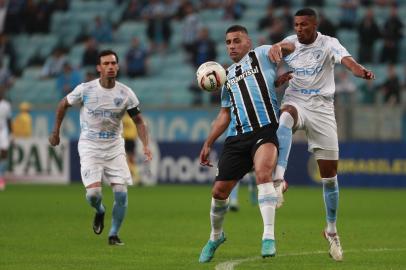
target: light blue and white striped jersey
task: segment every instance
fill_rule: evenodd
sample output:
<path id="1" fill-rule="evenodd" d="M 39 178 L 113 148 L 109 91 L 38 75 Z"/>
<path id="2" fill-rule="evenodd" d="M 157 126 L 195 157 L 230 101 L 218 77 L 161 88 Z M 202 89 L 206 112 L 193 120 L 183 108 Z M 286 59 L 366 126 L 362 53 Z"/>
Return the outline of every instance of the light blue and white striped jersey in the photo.
<path id="1" fill-rule="evenodd" d="M 271 124 L 277 125 L 279 116 L 279 108 L 277 102 L 274 85 L 276 77 L 276 64 L 270 61 L 268 55 L 271 45 L 262 45 L 248 52 L 239 62 L 232 65 L 227 69 L 227 79 L 221 91 L 221 107 L 230 107 L 231 111 L 231 122 L 228 130 L 227 137 L 238 135 L 256 130 L 261 127 Z"/>

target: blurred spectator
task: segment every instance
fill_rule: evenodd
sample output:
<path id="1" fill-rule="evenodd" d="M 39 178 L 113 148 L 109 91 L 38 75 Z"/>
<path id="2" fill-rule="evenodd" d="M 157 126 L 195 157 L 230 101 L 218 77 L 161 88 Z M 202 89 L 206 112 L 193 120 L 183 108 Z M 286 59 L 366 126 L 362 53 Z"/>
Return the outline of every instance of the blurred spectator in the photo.
<path id="1" fill-rule="evenodd" d="M 56 77 L 62 72 L 63 68 L 64 65 L 67 60 L 66 61 L 66 56 L 64 50 L 60 48 L 55 48 L 57 49 L 54 49 L 51 55 L 47 57 L 47 58 L 43 66 L 41 73 L 41 78 L 44 79 L 55 77 Z"/>
<path id="2" fill-rule="evenodd" d="M 282 14 L 278 17 L 282 19 L 282 22 L 283 20 L 285 30 L 284 31 L 285 33 L 292 30 L 294 27 L 294 18 L 292 14 L 291 9 L 289 5 L 285 5 L 282 9 Z"/>
<path id="3" fill-rule="evenodd" d="M 4 65 L 3 61 L 4 60 L 0 58 L 0 85 L 6 90 L 7 90 L 11 87 L 14 82 L 14 78 L 6 65 Z"/>
<path id="4" fill-rule="evenodd" d="M 4 59 L 5 56 L 8 56 L 9 60 L 9 66 L 8 66 L 10 70 L 13 75 L 17 75 L 21 72 L 18 69 L 17 65 L 17 61 L 16 54 L 15 50 L 7 35 L 2 33 L 0 35 L 0 59 Z"/>
<path id="5" fill-rule="evenodd" d="M 286 35 L 285 29 L 285 25 L 283 20 L 279 17 L 275 19 L 273 24 L 269 30 L 269 39 L 272 45 L 273 44 L 283 40 Z"/>
<path id="6" fill-rule="evenodd" d="M 212 39 L 210 38 L 209 34 L 209 30 L 207 27 L 203 27 L 199 30 L 198 37 L 198 38 L 194 44 L 191 49 L 192 53 L 192 62 L 195 68 L 197 68 L 202 64 L 205 62 L 210 61 L 215 61 L 217 56 L 216 46 L 216 42 Z"/>
<path id="7" fill-rule="evenodd" d="M 99 58 L 98 57 L 99 50 L 97 41 L 94 38 L 90 37 L 85 41 L 85 48 L 82 57 L 82 66 L 87 67 L 91 66 L 92 67 L 96 66 L 98 63 Z"/>
<path id="8" fill-rule="evenodd" d="M 373 80 L 364 80 L 362 85 L 360 86 L 359 90 L 360 98 L 360 102 L 363 104 L 372 105 L 370 104 L 375 104 L 376 100 L 376 90 L 377 90 Z"/>
<path id="9" fill-rule="evenodd" d="M 402 32 L 403 24 L 401 20 L 398 15 L 398 10 L 396 6 L 392 6 L 389 18 L 386 21 L 383 28 L 383 35 L 384 43 L 381 54 L 380 59 L 381 62 L 397 63 L 399 54 L 400 45 L 402 37 Z"/>
<path id="10" fill-rule="evenodd" d="M 193 47 L 197 39 L 197 32 L 198 34 L 200 27 L 201 29 L 201 23 L 197 13 L 196 12 L 192 4 L 188 3 L 185 7 L 185 14 L 186 14 L 182 22 L 182 43 L 183 47 L 188 54 L 190 55 L 192 52 Z"/>
<path id="11" fill-rule="evenodd" d="M 36 31 L 42 33 L 49 33 L 50 27 L 50 20 L 53 12 L 53 8 L 51 4 L 46 0 L 40 0 L 37 4 L 36 25 Z"/>
<path id="12" fill-rule="evenodd" d="M 81 73 L 77 70 L 73 68 L 69 62 L 65 62 L 63 66 L 63 72 L 58 76 L 56 81 L 57 87 L 57 89 L 61 96 L 62 97 L 66 96 L 69 93 L 78 85 L 82 82 L 82 78 Z"/>
<path id="13" fill-rule="evenodd" d="M 150 51 L 153 52 L 158 51 L 162 52 L 166 52 L 169 45 L 172 34 L 171 25 L 171 17 L 166 14 L 165 5 L 157 0 L 150 0 L 143 10 L 142 13 L 142 17 L 147 23 L 147 27 L 146 31 L 149 41 L 151 45 Z"/>
<path id="14" fill-rule="evenodd" d="M 6 16 L 5 20 L 4 33 L 11 34 L 16 34 L 20 33 L 23 29 L 23 13 L 25 5 L 25 0 L 8 0 L 8 4 L 7 9 Z"/>
<path id="15" fill-rule="evenodd" d="M 141 45 L 139 40 L 136 36 L 132 40 L 131 45 L 129 49 L 126 54 L 125 58 L 126 70 L 127 76 L 131 77 L 131 78 L 143 76 L 147 75 L 148 71 L 148 51 L 142 46 Z"/>
<path id="16" fill-rule="evenodd" d="M 26 102 L 22 102 L 19 106 L 19 112 L 14 119 L 12 123 L 13 136 L 17 138 L 30 138 L 32 135 L 32 118 L 30 114 L 31 107 L 30 103 Z"/>
<path id="17" fill-rule="evenodd" d="M 71 0 L 54 0 L 52 4 L 53 10 L 56 11 L 62 11 L 64 12 L 68 10 L 69 8 L 69 1 Z"/>
<path id="18" fill-rule="evenodd" d="M 223 0 L 201 0 L 200 3 L 200 9 L 217 9 L 221 8 L 224 4 Z"/>
<path id="19" fill-rule="evenodd" d="M 246 5 L 241 2 L 242 1 L 234 0 L 225 0 L 225 4 L 223 10 L 224 14 L 223 15 L 223 19 L 226 20 L 238 20 L 242 18 L 243 16 L 244 10 L 246 9 Z"/>
<path id="20" fill-rule="evenodd" d="M 340 28 L 352 29 L 355 27 L 357 19 L 357 13 L 359 4 L 357 0 L 341 0 L 340 6 L 341 12 L 339 21 L 341 22 L 339 24 Z"/>
<path id="21" fill-rule="evenodd" d="M 110 22 L 100 16 L 96 16 L 94 19 L 93 24 L 91 27 L 90 35 L 98 42 L 101 43 L 109 43 L 113 42 L 113 31 Z"/>
<path id="22" fill-rule="evenodd" d="M 323 0 L 305 0 L 304 2 L 304 6 L 310 6 L 314 7 L 315 6 L 319 7 L 323 7 L 325 3 L 325 1 Z"/>
<path id="23" fill-rule="evenodd" d="M 359 45 L 358 56 L 360 63 L 369 63 L 373 62 L 373 58 L 374 48 L 375 43 L 380 37 L 380 30 L 375 20 L 373 10 L 372 8 L 368 8 L 364 17 L 361 21 L 358 26 Z"/>
<path id="24" fill-rule="evenodd" d="M 90 71 L 86 71 L 85 76 L 85 77 L 84 81 L 87 82 L 91 81 L 99 77 L 97 75 L 95 72 Z"/>
<path id="25" fill-rule="evenodd" d="M 24 31 L 30 34 L 36 32 L 36 21 L 37 11 L 38 13 L 36 2 L 33 0 L 27 0 L 23 11 L 24 25 Z"/>
<path id="26" fill-rule="evenodd" d="M 326 17 L 325 17 L 324 13 L 320 12 L 319 15 L 319 22 L 318 31 L 323 34 L 332 37 L 336 37 L 337 29 L 337 27 L 332 23 L 333 22 Z"/>
<path id="27" fill-rule="evenodd" d="M 276 8 L 280 8 L 286 6 L 286 5 L 291 6 L 291 1 L 289 0 L 271 0 L 273 8 L 278 9 Z"/>
<path id="28" fill-rule="evenodd" d="M 355 98 L 356 86 L 353 81 L 349 78 L 347 70 L 341 69 L 337 70 L 337 74 L 336 78 L 335 95 L 336 104 L 341 105 L 355 104 Z"/>
<path id="29" fill-rule="evenodd" d="M 382 84 L 381 89 L 383 91 L 384 97 L 384 101 L 385 103 L 394 104 L 399 104 L 400 102 L 400 88 L 401 90 L 400 82 L 399 78 L 396 72 L 395 66 L 393 64 L 389 64 L 391 65 L 388 65 L 388 76 L 385 82 Z"/>
<path id="30" fill-rule="evenodd" d="M 127 7 L 124 11 L 123 16 L 123 20 L 133 20 L 137 21 L 137 20 L 141 19 L 141 14 L 143 7 L 142 3 L 138 0 L 130 0 Z"/>
<path id="31" fill-rule="evenodd" d="M 272 6 L 273 5 L 268 5 L 267 7 L 265 16 L 260 18 L 258 21 L 258 24 L 257 29 L 260 31 L 271 27 L 273 23 L 274 19 L 274 13 L 273 15 L 274 10 Z"/>
<path id="32" fill-rule="evenodd" d="M 4 29 L 4 25 L 7 11 L 7 4 L 6 0 L 0 0 L 0 33 L 3 33 Z"/>

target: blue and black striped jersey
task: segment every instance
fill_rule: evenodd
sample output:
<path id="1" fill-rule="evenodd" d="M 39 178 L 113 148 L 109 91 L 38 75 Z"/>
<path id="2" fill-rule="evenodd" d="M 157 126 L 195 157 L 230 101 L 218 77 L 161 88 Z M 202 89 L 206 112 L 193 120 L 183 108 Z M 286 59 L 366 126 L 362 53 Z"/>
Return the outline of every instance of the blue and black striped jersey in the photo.
<path id="1" fill-rule="evenodd" d="M 233 136 L 253 131 L 266 125 L 278 123 L 279 109 L 277 102 L 274 85 L 276 77 L 276 64 L 270 61 L 268 54 L 271 45 L 262 45 L 248 52 L 239 62 L 232 65 L 227 69 L 227 80 L 222 88 L 221 99 L 221 107 L 230 107 L 231 111 L 231 122 L 229 127 L 227 136 Z"/>

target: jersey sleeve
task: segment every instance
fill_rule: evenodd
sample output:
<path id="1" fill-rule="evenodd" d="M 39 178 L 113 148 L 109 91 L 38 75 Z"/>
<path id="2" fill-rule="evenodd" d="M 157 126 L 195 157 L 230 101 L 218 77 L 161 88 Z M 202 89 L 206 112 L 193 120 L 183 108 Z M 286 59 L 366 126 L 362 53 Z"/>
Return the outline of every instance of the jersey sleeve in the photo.
<path id="1" fill-rule="evenodd" d="M 77 87 L 76 86 L 72 92 L 71 92 L 66 96 L 67 100 L 70 105 L 76 105 L 82 103 L 83 100 L 84 102 L 83 93 L 83 84 L 79 84 Z"/>
<path id="2" fill-rule="evenodd" d="M 137 97 L 134 92 L 130 89 L 129 88 L 128 93 L 127 110 L 135 108 L 140 105 L 138 104 L 140 103 Z"/>
<path id="3" fill-rule="evenodd" d="M 226 88 L 226 86 L 223 86 L 221 90 L 221 107 L 231 107 L 232 103 L 231 105 L 231 99 L 229 94 Z"/>
<path id="4" fill-rule="evenodd" d="M 337 64 L 341 63 L 342 58 L 352 55 L 344 48 L 336 38 L 330 38 L 329 42 L 330 48 L 331 57 L 334 63 Z"/>
<path id="5" fill-rule="evenodd" d="M 266 59 L 269 59 L 268 53 L 272 46 L 270 45 L 262 45 L 256 48 L 255 49 L 255 50 L 257 53 L 261 58 L 266 57 Z"/>

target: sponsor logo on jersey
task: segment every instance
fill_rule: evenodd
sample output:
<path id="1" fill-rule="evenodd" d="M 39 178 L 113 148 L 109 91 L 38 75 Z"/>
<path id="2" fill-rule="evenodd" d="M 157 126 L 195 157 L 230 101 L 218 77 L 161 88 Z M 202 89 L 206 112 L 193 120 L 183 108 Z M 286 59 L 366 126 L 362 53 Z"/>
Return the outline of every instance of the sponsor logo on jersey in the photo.
<path id="1" fill-rule="evenodd" d="M 297 76 L 312 76 L 317 74 L 321 72 L 322 71 L 322 67 L 320 66 L 318 66 L 314 68 L 313 67 L 303 68 L 294 68 L 293 71 Z"/>
<path id="2" fill-rule="evenodd" d="M 254 69 L 250 69 L 245 71 L 240 75 L 232 78 L 227 81 L 227 87 L 229 88 L 233 85 L 237 83 L 241 80 L 242 80 L 247 77 L 255 74 L 260 72 L 257 65 Z"/>
<path id="3" fill-rule="evenodd" d="M 122 115 L 122 113 L 120 112 L 116 112 L 108 110 L 102 110 L 98 109 L 94 110 L 88 108 L 87 112 L 90 116 L 97 117 L 109 118 L 116 119 L 121 119 Z"/>

